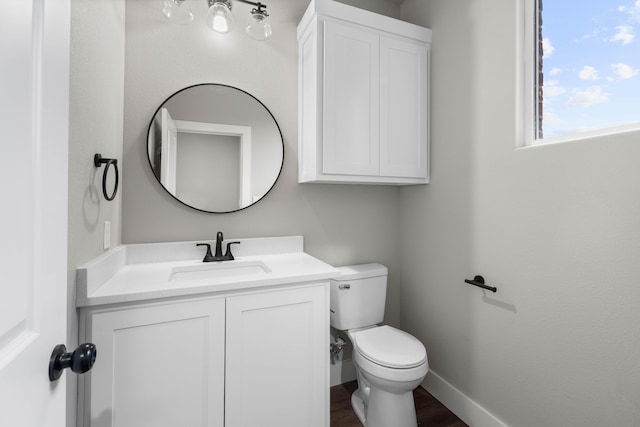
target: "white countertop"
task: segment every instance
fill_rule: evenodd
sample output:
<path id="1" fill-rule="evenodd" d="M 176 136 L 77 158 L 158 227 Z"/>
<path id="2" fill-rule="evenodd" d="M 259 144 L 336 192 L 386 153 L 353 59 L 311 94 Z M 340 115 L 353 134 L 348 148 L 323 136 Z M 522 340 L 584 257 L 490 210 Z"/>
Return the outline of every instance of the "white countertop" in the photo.
<path id="1" fill-rule="evenodd" d="M 257 274 L 234 275 L 226 277 L 192 278 L 188 280 L 172 280 L 172 273 L 177 269 L 206 267 L 202 261 L 206 249 L 195 245 L 201 241 L 193 242 L 161 243 L 117 246 L 94 260 L 77 268 L 77 293 L 76 306 L 81 307 L 130 302 L 181 296 L 223 293 L 282 285 L 321 281 L 340 276 L 340 271 L 304 252 L 302 235 L 285 237 L 248 239 L 235 239 L 242 243 L 231 247 L 236 261 L 223 261 L 224 267 L 240 266 L 258 262 L 267 267 L 268 271 Z M 227 238 L 224 243 L 236 240 Z M 203 241 L 214 246 L 215 242 Z M 205 263 L 213 266 L 219 263 Z"/>

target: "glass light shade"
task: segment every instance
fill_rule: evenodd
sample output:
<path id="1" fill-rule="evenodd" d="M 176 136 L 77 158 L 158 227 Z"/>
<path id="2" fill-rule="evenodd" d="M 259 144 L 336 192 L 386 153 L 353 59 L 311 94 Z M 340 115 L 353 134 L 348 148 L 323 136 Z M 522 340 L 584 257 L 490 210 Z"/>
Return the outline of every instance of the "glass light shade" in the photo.
<path id="1" fill-rule="evenodd" d="M 164 0 L 164 4 L 162 10 L 163 14 L 175 24 L 186 25 L 190 23 L 194 20 L 194 16 L 189 3 L 188 0 Z"/>
<path id="2" fill-rule="evenodd" d="M 229 7 L 229 3 L 221 1 L 217 1 L 208 10 L 206 18 L 207 25 L 214 31 L 223 34 L 230 32 L 233 28 L 234 24 L 233 16 Z"/>
<path id="3" fill-rule="evenodd" d="M 252 15 L 253 19 L 246 28 L 247 34 L 252 38 L 259 41 L 263 41 L 269 39 L 272 34 L 272 28 L 270 23 L 267 19 L 267 16 L 261 13 L 257 12 L 253 12 Z"/>

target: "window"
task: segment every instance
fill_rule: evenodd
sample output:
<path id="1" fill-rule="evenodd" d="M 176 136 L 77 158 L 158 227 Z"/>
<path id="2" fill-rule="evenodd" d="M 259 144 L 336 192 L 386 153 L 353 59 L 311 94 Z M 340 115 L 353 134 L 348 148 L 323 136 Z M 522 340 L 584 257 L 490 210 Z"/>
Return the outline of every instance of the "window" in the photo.
<path id="1" fill-rule="evenodd" d="M 530 135 L 525 138 L 531 144 L 581 138 L 595 135 L 640 129 L 640 0 L 600 0 L 596 1 L 572 0 L 525 0 L 526 8 L 524 15 L 524 53 L 533 51 L 526 64 L 524 84 L 532 87 L 523 101 L 529 104 L 524 114 L 535 119 L 525 119 L 525 132 Z"/>

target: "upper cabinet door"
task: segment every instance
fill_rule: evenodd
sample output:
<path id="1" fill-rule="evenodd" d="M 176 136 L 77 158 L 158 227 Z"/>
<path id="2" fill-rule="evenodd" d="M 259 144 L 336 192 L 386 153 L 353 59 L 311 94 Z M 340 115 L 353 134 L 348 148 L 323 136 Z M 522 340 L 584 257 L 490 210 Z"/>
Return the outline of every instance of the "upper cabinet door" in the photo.
<path id="1" fill-rule="evenodd" d="M 428 133 L 429 129 L 428 90 L 429 45 L 411 40 L 386 37 L 382 37 L 380 43 L 380 175 L 387 176 L 422 178 L 428 178 Z"/>
<path id="2" fill-rule="evenodd" d="M 323 137 L 324 143 L 322 156 L 323 160 L 322 172 L 326 174 L 361 175 L 379 175 L 379 84 L 380 80 L 379 65 L 379 38 L 377 34 L 368 32 L 343 24 L 327 21 L 324 24 L 324 36 Z"/>

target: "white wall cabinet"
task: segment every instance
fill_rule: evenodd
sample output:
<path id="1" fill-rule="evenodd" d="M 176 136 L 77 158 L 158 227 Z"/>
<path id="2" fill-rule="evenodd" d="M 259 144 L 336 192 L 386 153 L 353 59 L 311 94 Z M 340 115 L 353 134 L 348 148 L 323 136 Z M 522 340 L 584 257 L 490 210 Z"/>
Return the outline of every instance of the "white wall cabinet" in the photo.
<path id="1" fill-rule="evenodd" d="M 97 345 L 98 357 L 92 372 L 80 378 L 79 425 L 87 427 L 173 427 L 177 426 L 228 427 L 271 426 L 276 427 L 325 427 L 329 425 L 328 352 L 328 294 L 326 282 L 314 285 L 233 295 L 224 297 L 205 297 L 188 300 L 82 309 L 81 337 Z"/>
<path id="2" fill-rule="evenodd" d="M 403 185 L 429 183 L 429 64 L 431 31 L 425 28 L 328 0 L 313 0 L 298 27 L 299 59 L 299 182 L 392 184 Z"/>

